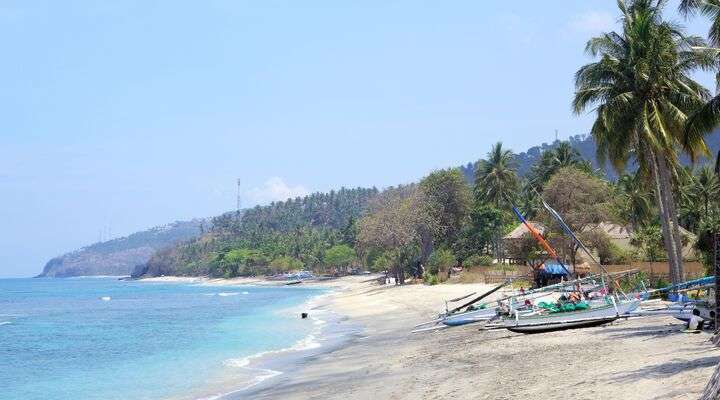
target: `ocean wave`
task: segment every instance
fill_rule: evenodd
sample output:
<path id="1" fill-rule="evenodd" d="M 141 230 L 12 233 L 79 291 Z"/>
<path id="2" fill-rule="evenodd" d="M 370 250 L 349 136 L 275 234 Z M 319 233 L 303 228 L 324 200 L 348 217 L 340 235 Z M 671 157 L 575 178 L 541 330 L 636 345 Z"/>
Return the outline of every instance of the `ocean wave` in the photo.
<path id="1" fill-rule="evenodd" d="M 255 375 L 252 380 L 242 387 L 238 389 L 234 390 L 230 392 L 219 394 L 199 398 L 196 400 L 217 400 L 225 398 L 230 395 L 242 392 L 252 387 L 261 383 L 266 380 L 271 378 L 282 374 L 282 372 L 268 369 L 255 368 L 251 368 L 245 367 L 246 369 L 254 371 L 259 372 L 259 374 Z"/>
<path id="2" fill-rule="evenodd" d="M 241 294 L 238 292 L 222 292 L 218 293 L 218 296 L 226 297 L 229 296 L 235 296 Z"/>
<path id="3" fill-rule="evenodd" d="M 4 325 L 8 325 L 12 323 L 11 321 L 0 321 L 0 326 Z"/>

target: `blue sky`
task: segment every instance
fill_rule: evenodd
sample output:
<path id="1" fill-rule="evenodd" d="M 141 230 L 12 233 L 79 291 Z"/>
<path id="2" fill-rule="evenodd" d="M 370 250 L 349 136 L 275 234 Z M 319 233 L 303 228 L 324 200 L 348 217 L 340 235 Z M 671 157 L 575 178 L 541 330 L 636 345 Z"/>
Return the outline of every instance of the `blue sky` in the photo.
<path id="1" fill-rule="evenodd" d="M 479 159 L 499 139 L 516 151 L 553 140 L 557 128 L 561 138 L 588 132 L 592 116 L 573 116 L 570 110 L 573 73 L 589 60 L 582 51 L 589 36 L 612 29 L 617 13 L 612 0 L 521 2 L 489 1 L 428 2 L 408 1 L 327 2 L 267 1 L 5 1 L 0 1 L 0 42 L 2 50 L 0 104 L 0 276 L 26 276 L 38 273 L 48 258 L 97 241 L 101 231 L 115 237 L 175 220 L 216 215 L 235 207 L 235 179 L 242 178 L 244 206 L 345 186 L 385 186 L 414 181 L 433 169 L 462 164 Z M 703 34 L 708 23 L 700 19 L 685 23 L 692 32 Z"/>

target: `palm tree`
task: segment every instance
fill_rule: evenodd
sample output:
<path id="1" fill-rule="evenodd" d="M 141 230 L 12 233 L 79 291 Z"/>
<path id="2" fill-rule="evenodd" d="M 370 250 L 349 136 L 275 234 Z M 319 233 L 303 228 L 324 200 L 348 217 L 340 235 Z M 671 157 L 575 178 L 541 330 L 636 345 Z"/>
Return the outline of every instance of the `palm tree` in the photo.
<path id="1" fill-rule="evenodd" d="M 597 117 L 591 132 L 598 146 L 598 158 L 602 161 L 609 159 L 618 171 L 623 171 L 631 157 L 638 163 L 641 173 L 649 175 L 653 182 L 673 283 L 680 282 L 682 275 L 682 246 L 676 209 L 672 193 L 672 174 L 678 162 L 676 148 L 680 146 L 693 157 L 708 150 L 702 136 L 683 129 L 689 114 L 699 109 L 710 96 L 708 91 L 689 76 L 696 68 L 712 66 L 714 57 L 710 52 L 698 48 L 707 48 L 702 38 L 686 36 L 678 26 L 662 20 L 661 10 L 664 0 L 618 0 L 621 13 L 622 31 L 606 33 L 589 41 L 585 51 L 600 60 L 584 66 L 576 73 L 576 91 L 573 102 L 574 111 L 579 114 L 592 107 L 596 107 Z"/>
<path id="2" fill-rule="evenodd" d="M 537 163 L 532 168 L 528 176 L 528 182 L 531 189 L 541 191 L 544 184 L 548 182 L 555 173 L 562 168 L 571 166 L 590 173 L 592 172 L 592 166 L 588 161 L 583 159 L 579 152 L 571 146 L 569 142 L 565 141 L 558 144 L 555 148 L 543 151 Z"/>
<path id="3" fill-rule="evenodd" d="M 477 200 L 481 203 L 488 203 L 500 208 L 515 198 L 517 191 L 519 181 L 515 165 L 514 154 L 509 150 L 503 149 L 501 141 L 493 146 L 491 150 L 487 155 L 487 159 L 480 160 L 477 167 L 475 185 L 475 195 Z"/>
<path id="4" fill-rule="evenodd" d="M 620 176 L 617 182 L 617 188 L 621 199 L 623 199 L 624 205 L 622 213 L 623 217 L 627 219 L 635 230 L 649 222 L 653 211 L 652 204 L 652 194 L 647 191 L 641 181 L 642 178 L 640 174 L 631 175 L 625 174 Z"/>
<path id="5" fill-rule="evenodd" d="M 705 165 L 697 171 L 692 192 L 694 197 L 699 200 L 703 210 L 703 218 L 707 220 L 709 213 L 710 203 L 717 198 L 720 193 L 720 182 L 717 176 L 709 165 Z"/>
<path id="6" fill-rule="evenodd" d="M 682 14 L 686 16 L 691 16 L 698 12 L 711 20 L 711 26 L 708 33 L 708 36 L 710 44 L 717 47 L 720 46 L 720 0 L 682 0 L 679 5 L 679 9 Z"/>

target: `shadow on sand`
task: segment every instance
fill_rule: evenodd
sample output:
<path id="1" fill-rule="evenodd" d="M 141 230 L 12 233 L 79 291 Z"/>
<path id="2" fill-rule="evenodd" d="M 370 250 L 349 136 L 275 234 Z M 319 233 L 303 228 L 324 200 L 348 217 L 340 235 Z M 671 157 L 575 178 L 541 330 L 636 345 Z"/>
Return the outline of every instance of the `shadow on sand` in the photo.
<path id="1" fill-rule="evenodd" d="M 619 373 L 612 376 L 607 380 L 613 382 L 625 382 L 636 381 L 642 379 L 646 379 L 665 378 L 680 373 L 696 369 L 716 366 L 720 360 L 720 356 L 711 356 L 698 359 L 692 360 L 677 359 L 664 363 L 656 365 L 649 365 L 634 371 L 623 373 Z"/>

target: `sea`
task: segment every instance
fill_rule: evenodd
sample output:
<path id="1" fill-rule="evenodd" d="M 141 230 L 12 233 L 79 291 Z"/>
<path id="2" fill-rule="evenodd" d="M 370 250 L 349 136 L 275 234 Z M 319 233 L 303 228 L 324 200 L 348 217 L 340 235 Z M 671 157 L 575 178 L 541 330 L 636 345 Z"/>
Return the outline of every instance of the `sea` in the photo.
<path id="1" fill-rule="evenodd" d="M 0 400 L 52 399 L 56 400 L 99 399 L 218 399 L 230 395 L 240 399 L 244 390 L 282 374 L 282 370 L 264 368 L 255 361 L 268 355 L 311 349 L 319 346 L 318 337 L 323 321 L 314 310 L 310 318 L 300 319 L 300 313 L 312 308 L 312 302 L 328 294 L 327 289 L 305 288 L 300 285 L 280 287 L 256 286 L 212 286 L 200 284 L 130 281 L 120 280 L 116 277 L 92 278 L 58 278 L 0 279 Z"/>

